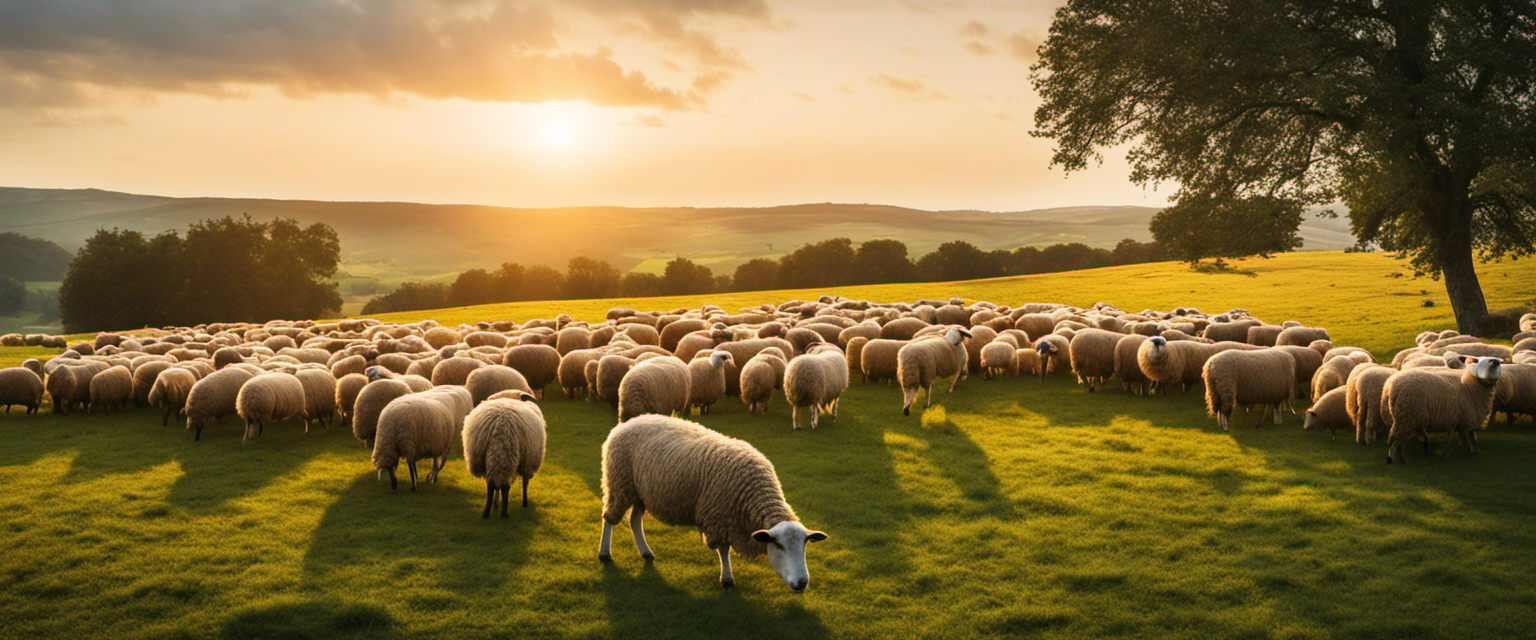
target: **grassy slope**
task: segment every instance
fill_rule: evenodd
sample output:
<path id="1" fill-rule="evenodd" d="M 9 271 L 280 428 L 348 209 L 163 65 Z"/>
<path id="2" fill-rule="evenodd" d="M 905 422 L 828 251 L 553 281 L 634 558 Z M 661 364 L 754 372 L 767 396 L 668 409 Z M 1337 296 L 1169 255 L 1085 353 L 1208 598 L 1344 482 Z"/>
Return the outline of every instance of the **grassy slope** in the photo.
<path id="1" fill-rule="evenodd" d="M 810 550 L 811 589 L 797 597 L 761 562 L 737 562 L 737 590 L 719 591 L 714 557 L 691 530 L 647 522 L 657 562 L 645 565 L 622 530 L 616 536 L 614 566 L 596 563 L 600 487 L 598 449 L 613 419 L 603 407 L 550 394 L 543 404 L 550 426 L 548 457 L 531 490 L 533 505 L 506 520 L 478 518 L 485 491 L 454 460 L 438 485 L 393 493 L 373 478 L 366 450 L 341 427 L 304 434 L 299 423 L 277 423 L 260 442 L 241 447 L 235 420 L 209 430 L 200 444 L 147 409 L 104 417 L 0 414 L 7 445 L 0 448 L 0 605 L 7 637 L 465 637 L 973 637 L 983 634 L 1050 637 L 1453 638 L 1519 636 L 1532 625 L 1536 574 L 1536 515 L 1529 510 L 1536 436 L 1529 423 L 1486 432 L 1480 456 L 1455 452 L 1448 463 L 1382 464 L 1382 447 L 1363 448 L 1285 425 L 1217 432 L 1196 394 L 1141 399 L 1116 391 L 1090 395 L 1067 379 L 967 381 L 921 417 L 902 418 L 898 388 L 856 382 L 845 395 L 840 418 L 816 431 L 791 432 L 781 395 L 766 418 L 728 400 L 701 422 L 753 443 L 772 459 L 801 519 L 833 536 Z M 1197 277 L 1158 267 L 999 281 L 875 289 L 881 298 L 960 295 L 1003 302 L 1107 300 L 1125 306 L 1244 306 L 1273 319 L 1292 317 L 1386 344 L 1447 319 L 1409 297 L 1372 298 L 1360 292 L 1428 287 L 1384 276 L 1395 267 L 1377 256 L 1290 256 L 1257 265 L 1259 276 Z M 1484 275 L 1494 307 L 1536 290 L 1511 270 L 1510 285 Z M 1306 276 L 1346 260 L 1360 263 L 1339 273 L 1376 285 L 1312 286 Z M 1344 323 L 1352 314 L 1391 319 L 1380 332 Z M 546 312 L 535 304 L 496 309 L 498 318 Z M 589 317 L 610 305 L 599 302 L 557 305 Z M 481 311 L 436 314 L 444 322 L 489 317 Z M 1302 296 L 1325 306 L 1321 321 L 1303 311 Z M 713 297 L 727 308 L 754 295 Z M 2 350 L 2 365 L 32 352 Z"/>

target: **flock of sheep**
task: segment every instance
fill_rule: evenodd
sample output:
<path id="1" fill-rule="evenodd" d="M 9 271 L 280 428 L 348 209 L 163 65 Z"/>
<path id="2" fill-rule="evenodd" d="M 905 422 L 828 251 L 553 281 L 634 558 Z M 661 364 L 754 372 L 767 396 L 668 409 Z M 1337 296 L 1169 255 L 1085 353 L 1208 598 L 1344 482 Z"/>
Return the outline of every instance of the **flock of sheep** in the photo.
<path id="1" fill-rule="evenodd" d="M 372 450 L 372 466 L 394 486 L 402 460 L 416 489 L 418 461 L 430 461 L 425 480 L 434 483 L 459 441 L 469 472 L 487 481 L 486 518 L 498 502 L 506 518 L 512 478 L 522 478 L 522 503 L 545 454 L 545 418 L 537 402 L 554 381 L 566 396 L 608 403 L 619 422 L 603 445 L 604 523 L 599 557 L 608 560 L 612 529 L 627 513 L 640 555 L 652 558 L 640 521 L 646 510 L 665 523 L 700 527 L 707 545 L 719 553 L 722 585 L 732 585 L 729 550 L 749 556 L 764 555 L 793 590 L 806 588 L 805 545 L 827 537 L 800 524 L 785 499 L 771 463 L 751 445 L 684 419 L 732 396 L 765 416 L 778 389 L 791 406 L 792 428 L 835 415 L 853 373 L 868 382 L 899 383 L 907 415 L 921 392 L 930 407 L 936 381 L 947 381 L 949 390 L 973 373 L 989 379 L 1071 373 L 1092 392 L 1117 377 L 1124 389 L 1143 396 L 1204 387 L 1207 410 L 1225 430 L 1236 407 L 1257 408 L 1278 422 L 1299 396 L 1310 396 L 1305 429 L 1353 430 L 1362 445 L 1386 437 L 1390 463 L 1412 439 L 1460 438 L 1472 448 L 1493 413 L 1536 415 L 1536 313 L 1524 316 L 1512 348 L 1449 332 L 1423 334 L 1385 366 L 1363 348 L 1332 345 L 1326 330 L 1290 322 L 1271 326 L 1238 309 L 1212 316 L 1190 309 L 1128 313 L 1102 303 L 1089 309 L 1042 303 L 1010 307 L 956 300 L 887 304 L 827 297 L 743 309 L 733 314 L 713 306 L 664 312 L 611 309 L 601 325 L 576 322 L 567 317 L 444 327 L 432 321 L 398 325 L 363 319 L 326 323 L 218 324 L 130 335 L 107 333 L 70 345 L 46 336 L 63 354 L 0 371 L 0 405 L 38 410 L 46 393 L 56 414 L 149 405 L 161 409 L 162 423 L 183 416 L 194 440 L 224 417 L 240 416 L 246 444 L 260 438 L 266 423 L 302 418 L 305 425 L 343 421 Z M 41 343 L 43 336 L 0 335 L 0 347 Z"/>

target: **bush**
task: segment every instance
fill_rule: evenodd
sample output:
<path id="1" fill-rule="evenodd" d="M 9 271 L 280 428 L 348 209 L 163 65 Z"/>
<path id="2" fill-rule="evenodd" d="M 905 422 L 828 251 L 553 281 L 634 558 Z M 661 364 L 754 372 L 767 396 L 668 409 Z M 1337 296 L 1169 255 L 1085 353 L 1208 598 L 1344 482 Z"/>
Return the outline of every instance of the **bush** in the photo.
<path id="1" fill-rule="evenodd" d="M 1507 340 L 1519 332 L 1519 320 L 1521 316 L 1532 311 L 1530 307 L 1513 307 L 1490 312 L 1485 316 L 1480 325 L 1481 337 Z"/>

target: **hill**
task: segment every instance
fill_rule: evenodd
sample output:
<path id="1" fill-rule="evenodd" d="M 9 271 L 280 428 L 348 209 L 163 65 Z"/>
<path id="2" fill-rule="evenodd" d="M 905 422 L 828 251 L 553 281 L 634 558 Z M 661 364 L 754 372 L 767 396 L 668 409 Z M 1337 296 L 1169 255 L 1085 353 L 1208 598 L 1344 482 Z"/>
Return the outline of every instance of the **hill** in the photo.
<path id="1" fill-rule="evenodd" d="M 1149 241 L 1148 222 L 1157 208 L 1127 206 L 1059 208 L 1006 212 L 968 210 L 932 211 L 868 204 L 806 204 L 760 208 L 656 208 L 586 207 L 527 209 L 473 205 L 213 198 L 177 198 L 94 190 L 0 188 L 0 229 L 45 238 L 74 251 L 98 228 L 122 227 L 154 234 L 202 219 L 247 213 L 257 218 L 288 217 L 304 223 L 323 222 L 335 228 L 342 239 L 343 269 L 350 276 L 377 279 L 386 283 L 449 277 L 468 268 L 493 268 L 505 261 L 562 267 L 570 258 L 581 254 L 608 261 L 620 269 L 659 272 L 666 261 L 679 254 L 724 273 L 750 258 L 780 256 L 809 241 L 845 236 L 858 241 L 885 237 L 905 242 L 914 258 L 949 240 L 966 240 L 985 250 L 1076 241 L 1108 249 L 1125 237 Z M 1307 249 L 1338 249 L 1353 243 L 1344 221 L 1312 218 L 1301 229 Z"/>

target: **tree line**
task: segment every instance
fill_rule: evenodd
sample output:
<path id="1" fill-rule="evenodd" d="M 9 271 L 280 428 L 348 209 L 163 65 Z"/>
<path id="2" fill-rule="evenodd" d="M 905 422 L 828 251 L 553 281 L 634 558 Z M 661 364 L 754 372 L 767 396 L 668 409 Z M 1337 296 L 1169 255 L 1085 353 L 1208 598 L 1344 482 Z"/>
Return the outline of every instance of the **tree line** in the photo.
<path id="1" fill-rule="evenodd" d="M 188 226 L 184 235 L 170 230 L 150 238 L 133 230 L 99 229 L 70 262 L 59 292 L 59 315 L 66 333 L 157 326 L 322 317 L 339 313 L 341 301 L 334 279 L 340 259 L 340 242 L 334 229 L 320 222 L 303 228 L 291 218 L 259 223 L 248 215 L 198 221 Z"/>
<path id="2" fill-rule="evenodd" d="M 472 269 L 461 273 L 451 284 L 410 282 L 369 301 L 361 312 L 371 314 L 518 301 L 706 294 L 726 292 L 910 282 L 959 280 L 1043 273 L 1168 260 L 1171 256 L 1158 243 L 1123 239 L 1113 250 L 1090 247 L 1082 243 L 1064 243 L 1047 246 L 985 251 L 966 241 L 950 241 L 913 261 L 904 242 L 880 238 L 855 245 L 850 238 L 836 238 L 806 244 L 779 259 L 755 258 L 738 265 L 731 274 L 720 274 L 683 256 L 669 261 L 662 273 L 622 273 L 606 261 L 580 256 L 570 260 L 564 273 L 543 264 L 529 267 L 509 262 L 494 270 Z"/>

